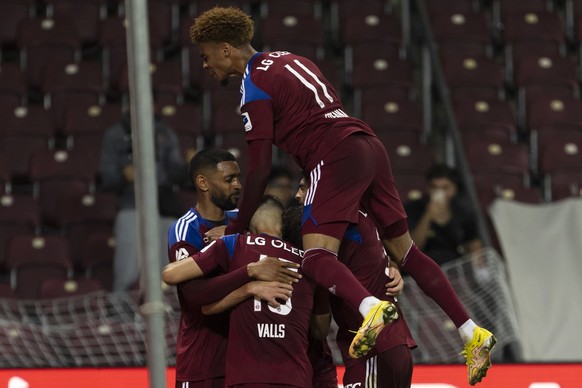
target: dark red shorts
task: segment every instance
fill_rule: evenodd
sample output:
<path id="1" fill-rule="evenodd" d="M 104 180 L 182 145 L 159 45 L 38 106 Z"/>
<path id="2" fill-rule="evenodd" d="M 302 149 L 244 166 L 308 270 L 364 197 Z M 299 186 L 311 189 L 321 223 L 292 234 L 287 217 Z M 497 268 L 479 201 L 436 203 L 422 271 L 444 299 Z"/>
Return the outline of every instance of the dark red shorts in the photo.
<path id="1" fill-rule="evenodd" d="M 184 382 L 176 381 L 176 388 L 225 388 L 225 378 L 215 378 L 213 379 L 204 380 L 196 381 L 190 381 Z"/>
<path id="2" fill-rule="evenodd" d="M 405 345 L 401 345 L 381 353 L 375 356 L 353 365 L 346 368 L 343 380 L 343 384 L 344 388 L 363 388 L 368 387 L 373 388 L 377 387 L 388 388 L 410 388 L 412 379 L 413 363 L 412 355 L 410 349 Z"/>
<path id="3" fill-rule="evenodd" d="M 359 209 L 369 213 L 381 234 L 390 226 L 406 219 L 406 215 L 394 183 L 390 163 L 386 149 L 376 137 L 362 134 L 354 134 L 343 140 L 310 172 L 308 177 L 310 185 L 306 195 L 302 230 L 302 234 L 319 233 L 341 239 L 346 229 L 336 227 L 339 224 L 357 223 Z"/>

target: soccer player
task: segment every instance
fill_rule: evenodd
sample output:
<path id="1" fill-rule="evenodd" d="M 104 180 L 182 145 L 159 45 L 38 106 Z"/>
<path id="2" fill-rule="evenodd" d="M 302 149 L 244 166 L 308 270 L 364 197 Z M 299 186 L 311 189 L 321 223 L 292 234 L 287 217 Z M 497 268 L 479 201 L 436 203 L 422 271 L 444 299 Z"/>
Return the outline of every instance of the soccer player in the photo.
<path id="1" fill-rule="evenodd" d="M 255 298 L 231 299 L 231 318 L 226 360 L 226 387 L 246 386 L 256 388 L 276 386 L 303 387 L 311 386 L 312 371 L 307 355 L 307 338 L 314 302 L 315 284 L 311 279 L 303 278 L 294 284 L 292 297 L 277 308 Z M 243 235 L 238 234 L 225 236 L 213 242 L 199 253 L 188 259 L 168 264 L 163 273 L 163 280 L 169 283 L 181 282 L 193 278 L 204 276 L 220 268 L 226 271 L 233 271 L 266 256 L 277 257 L 283 260 L 301 264 L 303 251 L 281 239 L 283 205 L 272 197 L 267 197 L 257 210 L 250 223 L 251 234 Z M 314 322 L 329 321 L 329 319 L 315 319 Z M 324 327 L 318 332 L 326 332 L 329 327 Z"/>
<path id="2" fill-rule="evenodd" d="M 276 303 L 275 297 L 286 298 L 291 288 L 288 277 L 278 278 L 284 283 L 249 283 L 249 276 L 259 276 L 256 271 L 265 271 L 250 264 L 248 269 L 242 268 L 227 275 L 219 276 L 218 270 L 204 279 L 180 283 L 177 288 L 181 312 L 177 342 L 176 377 L 176 388 L 224 388 L 225 360 L 228 326 L 228 314 L 207 316 L 203 314 L 201 306 L 213 303 L 242 287 L 247 294 L 252 293 Z M 216 225 L 223 225 L 236 216 L 235 209 L 241 186 L 239 179 L 240 170 L 234 156 L 226 151 L 218 149 L 206 149 L 197 153 L 190 161 L 189 174 L 197 191 L 197 203 L 170 228 L 168 240 L 169 247 L 168 252 L 170 262 L 184 259 L 201 250 L 205 245 L 203 233 Z"/>
<path id="3" fill-rule="evenodd" d="M 353 335 L 350 330 L 361 325 L 362 319 L 350 306 L 337 297 L 331 297 L 332 313 L 338 326 L 337 341 L 346 368 L 343 380 L 343 386 L 406 388 L 411 387 L 413 361 L 410 349 L 417 346 L 397 304 L 399 318 L 379 333 L 374 349 L 360 359 L 355 360 L 349 357 L 349 347 Z M 401 293 L 403 286 L 402 280 L 396 268 L 389 268 L 390 278 L 386 273 L 389 262 L 382 244 L 379 238 L 374 224 L 365 212 L 360 211 L 358 224 L 350 224 L 342 241 L 337 258 L 348 267 L 367 290 L 380 299 L 388 298 L 395 304 L 395 297 Z M 307 186 L 306 180 L 302 177 L 295 198 L 300 205 L 304 203 Z M 288 212 L 300 212 L 301 208 L 289 209 Z"/>
<path id="4" fill-rule="evenodd" d="M 364 209 L 372 218 L 390 255 L 447 314 L 456 325 L 464 341 L 470 382 L 474 384 L 482 379 L 490 365 L 490 352 L 496 340 L 492 334 L 472 321 L 439 266 L 415 246 L 408 231 L 405 213 L 393 180 L 389 159 L 385 148 L 367 124 L 346 114 L 333 87 L 310 60 L 284 51 L 272 52 L 257 52 L 250 44 L 254 31 L 252 19 L 239 9 L 215 7 L 197 17 L 190 31 L 192 41 L 198 45 L 203 67 L 220 82 L 231 77 L 242 77 L 241 92 L 241 109 L 248 148 L 249 162 L 245 188 L 237 221 L 226 229 L 227 234 L 244 231 L 262 196 L 271 166 L 272 144 L 289 153 L 304 171 L 309 172 L 311 185 L 306 198 L 302 230 L 305 255 L 302 265 L 303 272 L 322 286 L 331 290 L 363 316 L 364 320 L 350 347 L 350 355 L 356 359 L 365 355 L 383 327 L 397 318 L 396 308 L 392 303 L 375 298 L 361 285 L 347 267 L 337 260 L 337 252 L 349 224 L 358 222 L 359 209 Z M 226 231 L 224 227 L 206 233 L 211 238 L 216 238 Z"/>

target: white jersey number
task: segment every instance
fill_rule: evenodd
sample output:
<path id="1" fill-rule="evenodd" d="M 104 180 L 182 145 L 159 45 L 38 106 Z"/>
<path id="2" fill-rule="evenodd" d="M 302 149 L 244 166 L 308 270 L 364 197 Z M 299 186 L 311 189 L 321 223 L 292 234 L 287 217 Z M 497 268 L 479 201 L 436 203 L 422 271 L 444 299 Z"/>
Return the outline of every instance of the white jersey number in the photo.
<path id="1" fill-rule="evenodd" d="M 268 306 L 269 310 L 274 313 L 281 315 L 288 315 L 292 309 L 292 305 L 291 298 L 288 298 L 285 304 L 275 308 L 269 305 Z M 254 311 L 257 312 L 262 310 L 261 298 L 254 297 Z M 265 259 L 268 255 L 261 255 L 259 261 Z M 289 268 L 293 271 L 297 272 L 297 268 Z M 291 261 L 279 258 L 282 261 L 289 262 Z"/>
<path id="2" fill-rule="evenodd" d="M 303 64 L 299 60 L 295 59 L 294 62 L 296 66 L 292 66 L 291 64 L 286 64 L 285 68 L 289 71 L 304 85 L 313 92 L 316 102 L 321 108 L 325 107 L 324 99 L 332 103 L 334 102 L 333 97 L 329 93 L 325 84 L 319 79 L 317 75 L 310 70 Z"/>

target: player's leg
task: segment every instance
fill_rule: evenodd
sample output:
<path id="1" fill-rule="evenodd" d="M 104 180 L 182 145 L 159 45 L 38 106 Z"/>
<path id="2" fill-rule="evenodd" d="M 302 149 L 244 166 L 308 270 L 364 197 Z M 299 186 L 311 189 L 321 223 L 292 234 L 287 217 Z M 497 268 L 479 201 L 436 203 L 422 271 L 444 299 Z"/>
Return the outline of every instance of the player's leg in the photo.
<path id="1" fill-rule="evenodd" d="M 411 386 L 413 366 L 413 361 L 410 349 L 405 345 L 401 345 L 363 360 L 355 364 L 347 364 L 343 379 L 343 384 L 344 388 L 407 388 Z"/>
<path id="2" fill-rule="evenodd" d="M 485 330 L 477 327 L 470 317 L 441 268 L 429 257 L 416 247 L 409 234 L 404 211 L 392 179 L 385 179 L 392 176 L 388 155 L 378 139 L 370 140 L 371 152 L 377 156 L 378 163 L 382 163 L 384 167 L 378 165 L 376 170 L 379 174 L 371 186 L 372 190 L 364 197 L 364 207 L 369 210 L 377 226 L 385 247 L 391 256 L 406 273 L 412 277 L 423 291 L 436 302 L 451 319 L 458 329 L 466 348 L 472 344 L 476 344 L 483 356 L 476 359 L 471 355 L 467 355 L 467 362 L 469 366 L 469 382 L 480 381 L 489 365 L 489 354 L 495 342 L 493 335 Z M 476 370 L 470 364 L 480 365 Z M 484 372 L 481 365 L 487 365 Z M 481 333 L 477 336 L 480 340 L 476 339 L 475 335 Z"/>
<path id="3" fill-rule="evenodd" d="M 317 284 L 328 289 L 361 313 L 364 318 L 364 323 L 354 338 L 354 349 L 351 353 L 353 357 L 361 357 L 374 345 L 377 335 L 385 325 L 397 318 L 397 311 L 392 303 L 375 298 L 365 289 L 346 266 L 337 260 L 337 253 L 349 222 L 357 222 L 360 201 L 374 174 L 367 166 L 372 163 L 361 155 L 362 148 L 366 146 L 359 135 L 341 143 L 320 162 L 310 174 L 310 185 L 305 198 L 302 224 L 303 246 L 305 252 L 302 268 L 305 274 L 315 280 Z"/>

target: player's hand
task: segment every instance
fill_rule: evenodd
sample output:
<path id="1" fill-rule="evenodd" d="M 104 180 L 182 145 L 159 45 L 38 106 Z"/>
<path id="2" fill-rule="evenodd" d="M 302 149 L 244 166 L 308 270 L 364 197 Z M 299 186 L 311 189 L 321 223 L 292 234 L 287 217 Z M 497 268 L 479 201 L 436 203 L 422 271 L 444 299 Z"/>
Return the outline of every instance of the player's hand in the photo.
<path id="1" fill-rule="evenodd" d="M 217 240 L 224 236 L 226 227 L 225 225 L 221 226 L 215 227 L 214 228 L 208 231 L 203 235 L 205 235 L 204 242 L 207 243 Z"/>
<path id="2" fill-rule="evenodd" d="M 389 280 L 386 286 L 386 295 L 392 296 L 394 297 L 398 296 L 402 293 L 404 286 L 404 281 L 398 269 L 393 267 L 386 267 L 386 275 L 388 276 Z"/>
<path id="3" fill-rule="evenodd" d="M 293 287 L 289 284 L 278 282 L 253 281 L 253 282 L 248 283 L 248 291 L 257 298 L 267 301 L 270 306 L 275 307 L 279 307 L 281 303 L 285 303 L 292 295 Z"/>
<path id="4" fill-rule="evenodd" d="M 276 281 L 288 284 L 292 284 L 298 282 L 303 276 L 296 271 L 300 266 L 299 264 L 287 261 L 283 261 L 273 257 L 268 257 L 247 265 L 247 270 L 249 277 L 257 280 L 270 281 Z"/>

